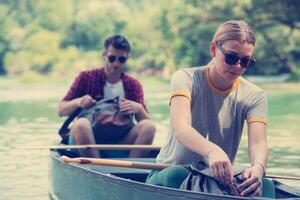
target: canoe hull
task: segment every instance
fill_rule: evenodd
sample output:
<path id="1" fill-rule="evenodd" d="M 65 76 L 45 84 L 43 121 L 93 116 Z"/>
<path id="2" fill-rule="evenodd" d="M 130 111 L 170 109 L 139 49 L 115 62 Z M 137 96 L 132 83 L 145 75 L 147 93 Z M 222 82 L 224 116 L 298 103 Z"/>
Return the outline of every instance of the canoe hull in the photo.
<path id="1" fill-rule="evenodd" d="M 93 169 L 99 168 L 94 166 L 86 169 L 86 165 L 70 164 L 64 164 L 58 160 L 58 155 L 52 152 L 50 170 L 50 183 L 51 181 L 50 195 L 53 199 L 68 200 L 68 199 L 77 200 L 94 200 L 98 199 L 109 200 L 139 200 L 143 199 L 156 200 L 198 200 L 209 199 L 213 200 L 240 199 L 252 199 L 250 198 L 244 198 L 229 196 L 217 195 L 187 191 L 151 185 L 140 182 L 118 177 L 116 174 L 120 173 L 122 177 L 125 177 L 126 173 L 121 173 L 129 169 L 121 168 L 103 167 L 103 173 Z M 130 176 L 136 177 L 133 179 L 145 179 L 146 173 L 147 170 L 140 170 L 130 169 L 131 171 Z M 111 171 L 112 169 L 113 173 L 107 173 Z M 266 199 L 264 198 L 256 198 L 259 199 Z"/>

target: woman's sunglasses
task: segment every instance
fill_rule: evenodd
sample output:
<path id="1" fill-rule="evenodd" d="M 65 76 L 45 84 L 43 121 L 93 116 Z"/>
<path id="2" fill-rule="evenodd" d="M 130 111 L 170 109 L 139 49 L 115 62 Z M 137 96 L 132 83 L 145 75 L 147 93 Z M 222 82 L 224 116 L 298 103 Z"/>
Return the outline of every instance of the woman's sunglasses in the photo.
<path id="1" fill-rule="evenodd" d="M 117 58 L 119 62 L 123 64 L 124 63 L 127 61 L 127 57 L 123 56 L 118 57 L 114 55 L 110 55 L 108 56 L 108 60 L 110 63 L 114 63 L 116 60 Z"/>
<path id="2" fill-rule="evenodd" d="M 257 61 L 254 59 L 256 58 L 247 56 L 240 58 L 237 54 L 233 53 L 226 53 L 222 46 L 220 42 L 216 42 L 216 45 L 224 55 L 225 56 L 225 60 L 226 64 L 231 65 L 235 65 L 240 59 L 240 64 L 242 68 L 248 68 Z"/>

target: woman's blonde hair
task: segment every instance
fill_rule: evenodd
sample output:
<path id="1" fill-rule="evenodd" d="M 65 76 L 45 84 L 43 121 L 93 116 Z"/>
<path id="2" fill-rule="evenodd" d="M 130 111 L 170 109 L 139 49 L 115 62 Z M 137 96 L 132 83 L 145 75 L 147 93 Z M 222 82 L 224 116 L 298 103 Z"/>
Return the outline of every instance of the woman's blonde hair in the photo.
<path id="1" fill-rule="evenodd" d="M 238 41 L 242 43 L 246 42 L 252 44 L 253 44 L 254 47 L 256 41 L 254 32 L 250 26 L 245 22 L 241 20 L 230 20 L 232 21 L 227 21 L 220 25 L 217 29 L 214 35 L 212 43 L 213 42 L 218 42 L 216 41 L 223 43 L 226 41 L 230 40 L 234 40 Z"/>

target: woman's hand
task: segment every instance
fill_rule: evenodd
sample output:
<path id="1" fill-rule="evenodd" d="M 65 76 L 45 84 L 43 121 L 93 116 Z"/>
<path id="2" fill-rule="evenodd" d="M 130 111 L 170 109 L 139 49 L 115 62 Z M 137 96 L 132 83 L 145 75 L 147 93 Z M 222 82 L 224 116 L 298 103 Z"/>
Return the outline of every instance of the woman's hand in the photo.
<path id="1" fill-rule="evenodd" d="M 79 98 L 78 99 L 77 103 L 78 107 L 84 108 L 86 109 L 91 107 L 95 105 L 96 101 L 89 95 L 85 95 Z"/>
<path id="2" fill-rule="evenodd" d="M 232 165 L 227 155 L 221 148 L 216 145 L 214 145 L 213 149 L 209 154 L 208 158 L 209 166 L 215 178 L 219 181 L 225 186 L 232 185 L 233 183 L 233 172 Z"/>
<path id="3" fill-rule="evenodd" d="M 264 174 L 264 168 L 259 164 L 254 164 L 253 166 L 245 170 L 243 177 L 243 183 L 238 186 L 238 190 L 240 191 L 241 196 L 261 196 L 262 194 L 262 178 Z"/>

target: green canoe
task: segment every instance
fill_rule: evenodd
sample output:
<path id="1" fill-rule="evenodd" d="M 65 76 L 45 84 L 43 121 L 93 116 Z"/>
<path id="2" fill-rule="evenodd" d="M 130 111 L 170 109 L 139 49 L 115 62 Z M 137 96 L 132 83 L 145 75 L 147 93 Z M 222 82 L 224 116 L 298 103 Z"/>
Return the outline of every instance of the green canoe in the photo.
<path id="1" fill-rule="evenodd" d="M 59 160 L 60 154 L 56 151 L 51 151 L 50 179 L 51 183 L 50 190 L 50 196 L 52 199 L 69 200 L 95 200 L 99 199 L 106 200 L 202 200 L 206 199 L 213 200 L 223 200 L 254 199 L 252 198 L 237 197 L 222 195 L 218 195 L 181 190 L 146 184 L 144 182 L 150 170 L 124 168 L 120 167 L 113 167 L 77 164 L 64 164 Z M 279 182 L 274 180 L 274 182 L 276 189 L 276 198 L 296 199 L 300 199 L 300 191 L 289 187 Z M 155 162 L 154 158 L 128 159 L 128 158 L 124 160 L 144 162 Z M 253 198 L 256 199 L 267 199 L 265 198 Z"/>

